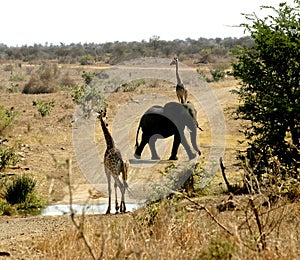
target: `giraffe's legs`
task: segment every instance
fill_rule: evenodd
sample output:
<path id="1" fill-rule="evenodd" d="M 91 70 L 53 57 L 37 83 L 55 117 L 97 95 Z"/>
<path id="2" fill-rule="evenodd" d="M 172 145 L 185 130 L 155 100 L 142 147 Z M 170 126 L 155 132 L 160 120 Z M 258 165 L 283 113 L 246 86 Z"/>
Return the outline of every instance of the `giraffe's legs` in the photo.
<path id="1" fill-rule="evenodd" d="M 187 95 L 187 91 L 188 90 L 184 89 L 184 103 L 188 102 L 187 101 L 187 97 L 188 93 Z"/>
<path id="2" fill-rule="evenodd" d="M 126 212 L 125 199 L 125 194 L 126 188 L 125 184 L 120 181 L 119 177 L 114 177 L 115 183 L 115 188 L 116 204 L 116 212 L 117 214 L 119 209 L 121 214 Z M 117 197 L 117 187 L 119 187 L 121 194 L 121 200 L 120 207 L 118 206 Z"/>
<path id="3" fill-rule="evenodd" d="M 115 192 L 115 209 L 117 214 L 119 210 L 119 207 L 117 197 L 117 189 L 118 185 L 116 181 L 116 177 L 115 180 L 114 186 Z"/>
<path id="4" fill-rule="evenodd" d="M 120 181 L 121 198 L 120 212 L 123 213 L 127 212 L 126 211 L 125 198 L 125 193 L 126 189 L 125 187 L 125 183 L 121 183 Z"/>
<path id="5" fill-rule="evenodd" d="M 121 201 L 120 210 L 121 213 L 125 213 L 126 212 L 126 208 L 125 201 Z"/>
<path id="6" fill-rule="evenodd" d="M 111 176 L 109 171 L 105 168 L 106 178 L 107 176 L 108 188 L 108 196 L 109 194 L 108 203 L 108 207 L 106 213 L 106 214 L 110 214 L 111 206 Z"/>
<path id="7" fill-rule="evenodd" d="M 179 102 L 183 104 L 183 99 L 180 93 L 177 93 L 177 97 Z"/>

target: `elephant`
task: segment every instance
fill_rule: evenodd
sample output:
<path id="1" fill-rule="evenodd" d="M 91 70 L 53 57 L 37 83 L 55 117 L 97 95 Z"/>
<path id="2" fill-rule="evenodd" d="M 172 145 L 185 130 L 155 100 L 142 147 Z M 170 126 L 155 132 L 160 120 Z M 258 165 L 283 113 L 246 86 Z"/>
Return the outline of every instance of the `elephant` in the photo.
<path id="1" fill-rule="evenodd" d="M 197 132 L 197 128 L 201 129 L 199 126 L 196 118 L 197 112 L 192 103 L 188 101 L 187 103 L 183 104 L 176 102 L 170 102 L 162 106 L 155 105 L 151 107 L 145 112 L 140 120 L 136 136 L 135 155 L 134 153 L 135 158 L 140 159 L 144 148 L 146 144 L 149 144 L 152 160 L 160 160 L 155 148 L 155 143 L 158 138 L 166 138 L 174 135 L 172 150 L 169 160 L 178 160 L 177 154 L 179 146 L 181 143 L 185 149 L 190 160 L 196 157 L 196 154 L 192 152 L 184 134 L 185 127 L 189 127 L 191 143 L 195 151 L 200 155 L 202 155 L 197 145 L 196 138 Z M 139 130 L 142 129 L 142 138 L 140 144 L 138 142 Z"/>

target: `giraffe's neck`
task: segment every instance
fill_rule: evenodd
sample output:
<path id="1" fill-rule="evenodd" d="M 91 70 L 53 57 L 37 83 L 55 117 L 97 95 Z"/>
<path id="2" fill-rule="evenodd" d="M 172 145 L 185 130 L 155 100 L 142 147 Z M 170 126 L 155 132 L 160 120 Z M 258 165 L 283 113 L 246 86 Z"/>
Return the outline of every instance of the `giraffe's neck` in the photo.
<path id="1" fill-rule="evenodd" d="M 178 61 L 176 61 L 176 70 L 177 84 L 180 85 L 182 84 L 182 82 L 179 75 L 178 66 Z"/>
<path id="2" fill-rule="evenodd" d="M 104 135 L 106 141 L 107 149 L 110 149 L 114 147 L 114 142 L 112 137 L 103 119 L 104 118 L 100 118 L 101 125 Z"/>

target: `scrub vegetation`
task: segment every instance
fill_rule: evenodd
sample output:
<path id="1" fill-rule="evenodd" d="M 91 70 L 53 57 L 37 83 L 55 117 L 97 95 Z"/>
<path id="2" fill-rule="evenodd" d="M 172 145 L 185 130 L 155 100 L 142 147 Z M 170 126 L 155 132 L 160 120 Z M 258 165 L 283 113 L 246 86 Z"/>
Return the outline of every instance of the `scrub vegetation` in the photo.
<path id="1" fill-rule="evenodd" d="M 299 0 L 295 0 L 292 6 L 283 3 L 276 7 L 265 7 L 273 10 L 273 16 L 262 18 L 246 14 L 247 23 L 241 25 L 251 36 L 239 39 L 227 38 L 163 41 L 157 36 L 150 37 L 149 41 L 127 43 L 119 42 L 101 44 L 41 45 L 14 47 L 0 46 L 0 215 L 1 234 L 0 255 L 32 259 L 239 259 L 297 259 L 300 254 L 300 171 L 299 122 L 300 47 Z M 47 217 L 41 216 L 32 216 L 32 212 L 50 204 L 63 202 L 67 196 L 75 197 L 77 186 L 89 186 L 86 180 L 82 175 L 73 151 L 72 129 L 74 110 L 83 98 L 91 102 L 98 102 L 101 95 L 106 105 L 112 120 L 117 112 L 117 108 L 129 100 L 134 100 L 135 95 L 161 93 L 174 96 L 174 86 L 168 82 L 146 79 L 125 83 L 105 98 L 89 84 L 93 77 L 107 77 L 105 69 L 119 62 L 135 58 L 154 56 L 172 58 L 176 55 L 183 62 L 197 71 L 215 92 L 223 109 L 226 122 L 226 150 L 223 158 L 219 158 L 220 170 L 204 188 L 199 185 L 199 181 L 205 174 L 201 160 L 195 165 L 193 174 L 188 183 L 164 199 L 152 202 L 130 213 L 113 215 L 79 215 Z M 201 134 L 200 147 L 205 155 L 210 144 L 209 130 Z M 93 189 L 89 190 L 90 200 L 104 196 Z M 165 176 L 176 165 L 170 164 L 159 172 Z M 209 123 L 198 116 L 202 128 L 209 129 Z M 90 96 L 99 98 L 91 101 Z"/>

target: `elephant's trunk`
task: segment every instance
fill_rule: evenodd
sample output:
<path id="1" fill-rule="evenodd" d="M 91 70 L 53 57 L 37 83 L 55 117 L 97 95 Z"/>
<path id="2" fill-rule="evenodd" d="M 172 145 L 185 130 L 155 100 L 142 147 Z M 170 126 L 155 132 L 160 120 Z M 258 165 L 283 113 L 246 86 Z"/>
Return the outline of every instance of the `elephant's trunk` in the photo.
<path id="1" fill-rule="evenodd" d="M 196 141 L 197 137 L 196 139 L 197 133 L 196 128 L 192 131 L 190 131 L 191 142 L 194 149 L 198 154 L 199 155 L 201 155 L 201 152 L 197 145 L 197 139 Z"/>
<path id="2" fill-rule="evenodd" d="M 141 127 L 140 123 L 137 131 L 136 138 L 135 148 L 138 148 L 139 146 L 138 139 L 139 131 Z"/>
<path id="3" fill-rule="evenodd" d="M 135 152 L 134 154 L 135 158 L 140 159 L 141 157 L 141 152 L 142 152 L 139 146 L 138 139 L 139 131 L 141 127 L 141 124 L 140 124 L 137 131 L 136 137 Z"/>
<path id="4" fill-rule="evenodd" d="M 204 131 L 203 130 L 198 124 L 197 127 L 200 131 Z"/>

